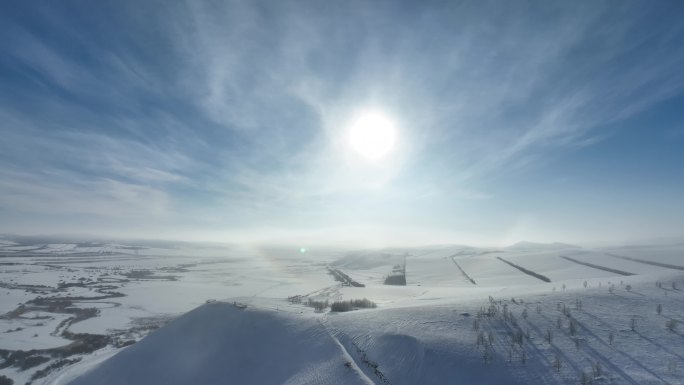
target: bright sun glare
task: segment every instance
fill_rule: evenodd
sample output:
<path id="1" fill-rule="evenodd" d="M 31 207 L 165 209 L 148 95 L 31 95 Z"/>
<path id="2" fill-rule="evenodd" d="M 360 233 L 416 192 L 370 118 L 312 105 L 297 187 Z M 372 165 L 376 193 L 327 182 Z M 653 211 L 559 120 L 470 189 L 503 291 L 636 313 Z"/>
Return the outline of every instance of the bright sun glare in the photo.
<path id="1" fill-rule="evenodd" d="M 393 122 L 381 113 L 372 112 L 374 113 L 366 113 L 361 115 L 355 120 L 350 129 L 349 138 L 352 148 L 364 157 L 370 160 L 376 160 L 381 158 L 387 154 L 392 148 L 395 142 L 396 131 Z"/>

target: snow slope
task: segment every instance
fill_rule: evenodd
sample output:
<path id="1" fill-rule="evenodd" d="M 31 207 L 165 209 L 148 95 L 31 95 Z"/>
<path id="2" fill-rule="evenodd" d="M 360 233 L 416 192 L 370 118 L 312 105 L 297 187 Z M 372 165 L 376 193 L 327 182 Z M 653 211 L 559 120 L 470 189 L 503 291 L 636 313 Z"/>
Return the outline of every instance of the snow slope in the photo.
<path id="1" fill-rule="evenodd" d="M 417 301 L 410 306 L 393 306 L 349 312 L 316 314 L 299 305 L 283 305 L 279 299 L 244 299 L 250 304 L 244 311 L 221 301 L 204 305 L 183 316 L 80 377 L 70 384 L 178 384 L 191 383 L 214 384 L 232 383 L 247 384 L 468 384 L 578 384 L 583 373 L 597 384 L 684 384 L 684 340 L 680 331 L 669 331 L 664 326 L 668 320 L 682 320 L 682 291 L 658 287 L 643 279 L 632 279 L 630 290 L 625 282 L 611 292 L 593 280 L 589 286 L 553 292 L 545 290 L 530 293 L 528 289 L 508 290 L 505 298 L 492 300 L 463 300 L 443 298 L 422 304 Z M 478 315 L 487 306 L 496 306 L 496 316 Z M 517 345 L 512 336 L 517 329 L 525 336 Z M 655 303 L 663 304 L 663 314 L 656 314 Z M 476 343 L 480 331 L 488 343 Z M 598 375 L 589 374 L 597 364 L 601 369 Z M 545 333 L 552 333 L 552 342 L 546 340 Z"/>
<path id="2" fill-rule="evenodd" d="M 128 349 L 123 351 L 92 371 L 72 382 L 73 385 L 140 384 L 211 384 L 224 383 L 247 384 L 368 384 L 369 380 L 357 368 L 344 366 L 346 362 L 351 362 L 345 352 L 329 334 L 325 327 L 314 319 L 297 317 L 284 313 L 238 308 L 229 303 L 215 302 L 200 307 L 179 318 Z"/>

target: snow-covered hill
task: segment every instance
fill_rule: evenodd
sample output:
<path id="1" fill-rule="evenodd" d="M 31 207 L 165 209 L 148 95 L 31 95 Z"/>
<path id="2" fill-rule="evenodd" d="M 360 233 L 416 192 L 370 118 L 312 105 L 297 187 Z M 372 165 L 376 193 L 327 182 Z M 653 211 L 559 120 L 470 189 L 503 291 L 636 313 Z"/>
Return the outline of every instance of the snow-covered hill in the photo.
<path id="1" fill-rule="evenodd" d="M 389 384 L 400 385 L 423 384 L 579 384 L 584 379 L 595 384 L 683 384 L 684 339 L 679 328 L 667 329 L 668 322 L 682 319 L 683 294 L 678 290 L 656 286 L 642 279 L 629 283 L 592 281 L 588 286 L 537 292 L 510 290 L 490 300 L 463 300 L 442 298 L 422 304 L 417 301 L 410 306 L 393 306 L 342 313 L 315 313 L 300 305 L 284 305 L 277 299 L 243 299 L 249 306 L 242 310 L 227 301 L 202 305 L 73 381 L 71 385 L 226 383 L 253 384 Z"/>
<path id="2" fill-rule="evenodd" d="M 239 308 L 229 303 L 214 302 L 200 307 L 179 318 L 141 342 L 123 351 L 92 371 L 72 382 L 73 385 L 138 384 L 163 384 L 167 385 L 235 383 L 240 384 L 366 384 L 370 382 L 359 369 L 322 324 L 309 317 L 300 317 L 287 313 Z"/>
<path id="3" fill-rule="evenodd" d="M 143 245 L 137 252 L 122 243 L 118 254 L 80 251 L 95 244 L 74 244 L 70 252 L 65 243 L 33 244 L 8 242 L 0 246 L 4 254 L 0 271 L 1 305 L 5 310 L 0 316 L 0 375 L 33 385 L 190 383 L 291 384 L 324 383 L 425 384 L 577 384 L 583 378 L 596 384 L 684 384 L 684 248 L 680 243 L 591 249 L 562 244 L 543 245 L 526 243 L 504 248 L 449 246 L 357 251 L 311 249 L 302 254 L 298 248 L 214 247 L 207 249 L 186 244 L 168 249 Z M 314 311 L 307 303 L 356 299 L 369 298 L 378 308 L 339 313 Z M 405 274 L 406 286 L 385 285 L 385 277 L 398 272 Z M 36 252 L 41 247 L 66 250 L 58 253 Z M 247 304 L 246 310 L 234 306 L 233 301 Z"/>

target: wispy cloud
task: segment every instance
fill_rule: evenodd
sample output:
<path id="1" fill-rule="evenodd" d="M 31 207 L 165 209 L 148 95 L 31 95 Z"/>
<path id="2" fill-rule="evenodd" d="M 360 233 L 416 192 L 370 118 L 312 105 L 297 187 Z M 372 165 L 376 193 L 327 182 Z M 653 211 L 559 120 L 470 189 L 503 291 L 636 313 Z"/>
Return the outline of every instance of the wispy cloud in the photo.
<path id="1" fill-rule="evenodd" d="M 542 2 L 532 5 L 496 2 L 458 2 L 417 6 L 408 4 L 354 1 L 342 3 L 300 2 L 190 1 L 152 4 L 122 3 L 92 10 L 87 19 L 57 4 L 27 11 L 32 17 L 3 17 L 3 59 L 0 63 L 3 141 L 0 145 L 1 208 L 17 212 L 75 212 L 103 216 L 189 216 L 213 225 L 237 226 L 234 220 L 282 222 L 296 215 L 311 219 L 311 227 L 355 215 L 359 220 L 401 210 L 407 218 L 427 200 L 484 200 L 497 194 L 478 188 L 480 182 L 514 170 L 524 170 L 553 153 L 596 144 L 612 133 L 603 127 L 633 116 L 684 90 L 684 52 L 679 48 L 684 32 L 665 6 L 639 4 Z M 381 166 L 368 166 L 351 160 L 345 146 L 345 125 L 358 108 L 381 107 L 396 118 L 402 137 L 393 158 Z"/>

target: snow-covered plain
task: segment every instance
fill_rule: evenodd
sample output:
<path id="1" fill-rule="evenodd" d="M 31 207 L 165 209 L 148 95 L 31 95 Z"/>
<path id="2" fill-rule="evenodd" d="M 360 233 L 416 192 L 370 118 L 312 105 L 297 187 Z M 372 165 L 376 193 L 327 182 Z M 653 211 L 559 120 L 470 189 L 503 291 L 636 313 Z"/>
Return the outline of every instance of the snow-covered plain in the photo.
<path id="1" fill-rule="evenodd" d="M 119 244 L 31 243 L 0 239 L 0 353 L 3 359 L 0 374 L 19 384 L 220 384 L 581 384 L 684 384 L 684 244 L 667 244 L 588 249 L 568 245 L 521 243 L 505 248 L 480 248 L 453 246 L 376 250 L 311 249 L 302 254 L 299 249 L 180 244 L 127 245 Z M 342 313 L 313 311 L 306 300 L 331 301 L 363 298 L 371 299 L 379 307 Z M 405 266 L 407 286 L 384 285 L 384 280 L 397 265 Z M 329 269 L 338 269 L 363 287 L 346 286 L 335 280 Z"/>

